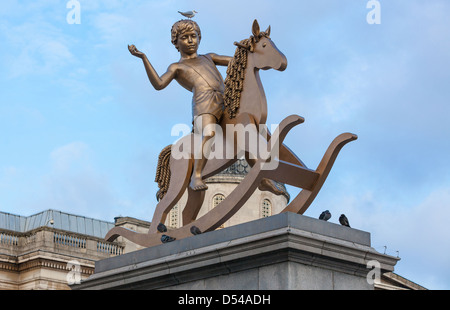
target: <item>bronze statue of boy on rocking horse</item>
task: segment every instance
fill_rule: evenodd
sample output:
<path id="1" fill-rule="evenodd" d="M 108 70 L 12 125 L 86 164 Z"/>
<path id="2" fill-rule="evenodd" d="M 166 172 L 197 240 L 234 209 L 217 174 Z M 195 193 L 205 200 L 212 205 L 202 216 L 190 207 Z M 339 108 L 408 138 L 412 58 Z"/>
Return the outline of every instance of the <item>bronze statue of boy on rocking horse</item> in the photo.
<path id="1" fill-rule="evenodd" d="M 281 53 L 270 38 L 270 27 L 265 31 L 261 31 L 258 22 L 254 21 L 250 38 L 234 43 L 237 47 L 234 57 L 223 56 L 212 53 L 201 55 L 197 53 L 202 34 L 196 22 L 189 19 L 176 22 L 172 28 L 172 42 L 180 53 L 180 60 L 170 65 L 163 75 L 159 76 L 144 53 L 140 52 L 134 45 L 128 47 L 131 54 L 142 59 L 149 79 L 155 89 L 161 90 L 175 80 L 182 86 L 193 93 L 192 108 L 194 130 L 192 134 L 184 137 L 176 143 L 165 148 L 160 154 L 156 179 L 160 188 L 158 195 L 159 202 L 156 208 L 148 234 L 142 234 L 118 227 L 112 229 L 104 239 L 111 241 L 122 236 L 137 244 L 147 247 L 192 236 L 192 231 L 203 232 L 215 230 L 238 211 L 257 188 L 281 194 L 272 180 L 295 186 L 303 189 L 282 212 L 304 213 L 317 195 L 329 173 L 341 148 L 350 141 L 357 139 L 356 135 L 346 133 L 339 136 L 332 142 L 316 170 L 308 169 L 305 164 L 282 142 L 290 129 L 304 121 L 300 116 L 292 115 L 282 120 L 277 129 L 271 135 L 264 126 L 267 118 L 267 102 L 259 74 L 259 70 L 277 69 L 282 72 L 287 66 L 286 57 Z M 230 195 L 215 208 L 197 220 L 197 216 L 204 199 L 204 191 L 208 189 L 203 180 L 225 169 L 236 161 L 243 154 L 252 168 L 249 173 Z M 167 232 L 163 224 L 169 212 L 187 189 L 189 198 L 183 211 L 183 226 Z M 220 156 L 210 158 L 212 144 L 222 145 Z M 236 140 L 236 136 L 242 135 L 238 128 L 244 128 L 253 139 Z M 217 69 L 217 65 L 228 66 L 225 82 Z M 257 144 L 261 148 L 267 150 L 268 155 L 262 156 L 252 148 L 252 144 Z M 174 151 L 183 151 L 187 156 L 173 156 Z M 230 126 L 235 130 L 230 135 Z"/>

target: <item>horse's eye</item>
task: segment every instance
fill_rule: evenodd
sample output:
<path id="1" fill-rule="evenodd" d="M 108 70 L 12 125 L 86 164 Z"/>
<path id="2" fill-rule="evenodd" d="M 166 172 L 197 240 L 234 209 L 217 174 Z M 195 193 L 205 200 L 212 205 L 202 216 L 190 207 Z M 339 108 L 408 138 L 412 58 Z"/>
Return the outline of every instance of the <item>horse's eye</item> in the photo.
<path id="1" fill-rule="evenodd" d="M 263 43 L 262 47 L 265 48 L 267 45 L 267 43 Z"/>

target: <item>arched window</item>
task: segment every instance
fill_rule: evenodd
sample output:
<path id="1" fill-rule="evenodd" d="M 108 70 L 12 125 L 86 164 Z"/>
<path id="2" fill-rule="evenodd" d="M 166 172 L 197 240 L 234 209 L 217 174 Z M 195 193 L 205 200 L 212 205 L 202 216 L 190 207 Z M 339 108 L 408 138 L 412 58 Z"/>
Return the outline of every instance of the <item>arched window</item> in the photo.
<path id="1" fill-rule="evenodd" d="M 218 205 L 224 200 L 225 200 L 225 196 L 221 194 L 216 194 L 213 198 L 213 203 L 212 207 L 214 208 Z"/>
<path id="2" fill-rule="evenodd" d="M 262 203 L 261 210 L 261 214 L 262 218 L 268 217 L 272 215 L 272 205 L 269 199 L 264 199 Z"/>

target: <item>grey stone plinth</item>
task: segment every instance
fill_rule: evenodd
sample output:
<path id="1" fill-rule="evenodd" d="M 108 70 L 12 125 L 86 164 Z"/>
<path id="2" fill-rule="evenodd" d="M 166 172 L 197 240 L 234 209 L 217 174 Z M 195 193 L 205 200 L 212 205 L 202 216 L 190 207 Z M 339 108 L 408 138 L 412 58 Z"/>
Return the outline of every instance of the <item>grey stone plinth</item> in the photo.
<path id="1" fill-rule="evenodd" d="M 368 271 L 367 262 L 374 260 L 379 262 L 382 272 L 393 271 L 398 258 L 378 253 L 370 245 L 370 233 L 291 213 L 284 213 L 275 216 L 172 242 L 96 262 L 95 274 L 72 289 L 169 289 L 274 290 L 303 289 L 373 289 L 366 279 Z"/>

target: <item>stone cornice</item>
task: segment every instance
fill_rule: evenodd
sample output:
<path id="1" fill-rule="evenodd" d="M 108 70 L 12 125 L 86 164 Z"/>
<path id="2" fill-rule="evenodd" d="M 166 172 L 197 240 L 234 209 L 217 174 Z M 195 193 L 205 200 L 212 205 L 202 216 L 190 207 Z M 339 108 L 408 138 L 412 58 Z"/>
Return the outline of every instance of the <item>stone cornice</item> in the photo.
<path id="1" fill-rule="evenodd" d="M 4 271 L 15 272 L 22 272 L 32 270 L 32 269 L 43 268 L 62 271 L 69 271 L 70 269 L 68 265 L 68 257 L 64 257 L 63 255 L 55 255 L 52 257 L 47 253 L 40 251 L 34 251 L 36 252 L 26 254 L 26 257 L 12 258 L 10 256 L 10 261 L 6 261 L 5 257 L 0 258 L 0 270 Z M 77 261 L 80 265 L 81 274 L 88 276 L 94 274 L 94 261 L 81 260 L 79 261 L 74 258 L 72 261 Z"/>

